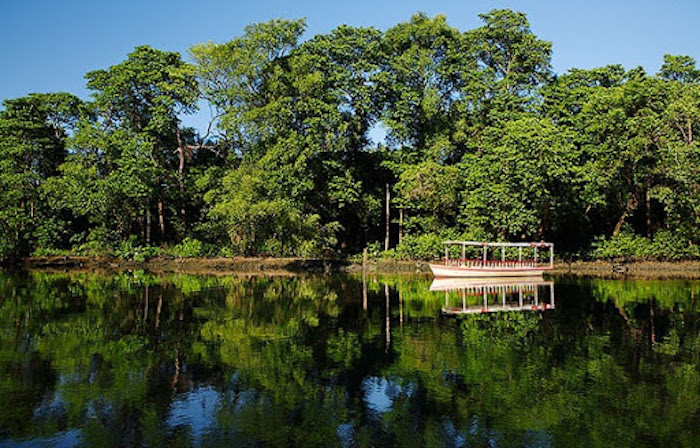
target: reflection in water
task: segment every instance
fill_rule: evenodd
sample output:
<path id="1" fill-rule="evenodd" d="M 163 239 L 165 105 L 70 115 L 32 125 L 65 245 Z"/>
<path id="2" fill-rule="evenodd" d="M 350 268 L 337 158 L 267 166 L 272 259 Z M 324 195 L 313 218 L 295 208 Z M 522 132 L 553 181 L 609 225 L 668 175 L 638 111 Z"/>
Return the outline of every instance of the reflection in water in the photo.
<path id="1" fill-rule="evenodd" d="M 491 312 L 526 311 L 541 311 L 554 309 L 554 282 L 546 281 L 541 277 L 519 277 L 517 278 L 435 278 L 430 286 L 430 291 L 444 291 L 445 304 L 441 311 L 446 314 L 473 314 Z M 450 306 L 450 292 L 457 292 L 460 299 L 460 306 Z M 544 290 L 545 296 L 540 295 L 540 290 Z"/>
<path id="2" fill-rule="evenodd" d="M 86 274 L 0 274 L 0 403 L 13 405 L 0 407 L 0 446 L 662 446 L 696 446 L 700 433 L 700 337 L 697 300 L 700 283 L 557 279 L 555 308 L 551 282 L 530 281 L 511 284 L 432 285 L 425 277 L 203 277 L 183 275 L 155 276 L 139 272 L 105 276 Z M 441 317 L 446 291 L 451 306 L 488 308 L 510 307 L 547 304 L 546 312 L 467 313 L 448 319 Z"/>

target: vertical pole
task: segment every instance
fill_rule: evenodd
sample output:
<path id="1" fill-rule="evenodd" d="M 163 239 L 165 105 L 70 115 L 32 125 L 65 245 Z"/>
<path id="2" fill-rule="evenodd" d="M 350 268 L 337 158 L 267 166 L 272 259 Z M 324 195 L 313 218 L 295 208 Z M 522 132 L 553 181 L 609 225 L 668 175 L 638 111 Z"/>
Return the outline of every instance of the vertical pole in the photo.
<path id="1" fill-rule="evenodd" d="M 366 275 L 367 253 L 367 247 L 363 251 L 363 258 L 362 281 L 362 290 L 363 306 L 363 310 L 366 311 L 367 309 L 367 290 Z"/>
<path id="2" fill-rule="evenodd" d="M 486 264 L 487 254 L 487 247 L 485 244 L 483 247 L 483 256 L 482 267 Z"/>
<path id="3" fill-rule="evenodd" d="M 519 247 L 519 255 L 518 259 L 519 263 L 519 266 L 522 267 L 522 247 Z"/>
<path id="4" fill-rule="evenodd" d="M 398 243 L 401 244 L 403 235 L 403 207 L 399 207 L 399 226 Z"/>
<path id="5" fill-rule="evenodd" d="M 502 255 L 501 253 L 502 262 L 505 262 L 505 246 L 502 246 Z"/>
<path id="6" fill-rule="evenodd" d="M 388 283 L 385 283 L 385 298 L 386 320 L 386 339 L 385 352 L 388 352 L 389 346 L 391 341 L 390 322 L 390 304 L 389 291 L 389 287 Z"/>
<path id="7" fill-rule="evenodd" d="M 534 263 L 535 267 L 537 266 L 538 262 L 538 249 L 535 245 L 534 250 Z"/>
<path id="8" fill-rule="evenodd" d="M 522 285 L 518 285 L 519 303 L 519 305 L 522 309 L 523 305 L 523 300 Z"/>
<path id="9" fill-rule="evenodd" d="M 553 246 L 554 245 L 550 246 L 550 267 L 553 268 L 553 254 L 554 254 L 553 250 Z"/>
<path id="10" fill-rule="evenodd" d="M 448 262 L 449 258 L 449 247 L 447 244 L 445 247 L 445 259 L 444 263 L 446 266 L 450 264 Z"/>
<path id="11" fill-rule="evenodd" d="M 460 265 L 463 266 L 465 265 L 466 251 L 466 245 L 462 244 L 461 260 Z"/>
<path id="12" fill-rule="evenodd" d="M 389 183 L 385 183 L 386 195 L 386 201 L 385 216 L 386 220 L 385 233 L 385 251 L 389 251 L 390 233 L 390 192 Z"/>
<path id="13" fill-rule="evenodd" d="M 554 306 L 554 284 L 552 281 L 550 284 L 550 304 L 553 308 Z"/>

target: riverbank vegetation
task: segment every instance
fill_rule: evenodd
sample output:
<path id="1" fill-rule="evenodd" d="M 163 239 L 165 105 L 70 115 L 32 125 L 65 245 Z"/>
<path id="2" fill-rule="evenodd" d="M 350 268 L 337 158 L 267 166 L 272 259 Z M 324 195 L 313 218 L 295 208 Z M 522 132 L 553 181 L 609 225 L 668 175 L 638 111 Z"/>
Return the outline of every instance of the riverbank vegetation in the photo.
<path id="1" fill-rule="evenodd" d="M 554 74 L 551 68 L 552 45 L 534 35 L 524 14 L 503 9 L 482 14 L 483 26 L 469 30 L 455 29 L 444 16 L 429 17 L 419 14 L 384 31 L 343 25 L 327 34 L 305 36 L 305 20 L 278 20 L 251 25 L 230 42 L 195 44 L 186 56 L 141 45 L 119 64 L 85 74 L 92 97 L 86 101 L 68 93 L 43 93 L 5 101 L 0 116 L 0 258 L 10 260 L 34 254 L 113 255 L 135 260 L 155 256 L 347 256 L 365 249 L 402 259 L 439 257 L 443 238 L 555 241 L 559 250 L 578 256 L 677 259 L 700 258 L 697 245 L 700 235 L 700 153 L 695 135 L 700 119 L 700 73 L 691 57 L 666 55 L 657 74 L 617 65 Z M 184 127 L 182 119 L 200 109 L 212 109 L 214 117 L 206 130 Z"/>

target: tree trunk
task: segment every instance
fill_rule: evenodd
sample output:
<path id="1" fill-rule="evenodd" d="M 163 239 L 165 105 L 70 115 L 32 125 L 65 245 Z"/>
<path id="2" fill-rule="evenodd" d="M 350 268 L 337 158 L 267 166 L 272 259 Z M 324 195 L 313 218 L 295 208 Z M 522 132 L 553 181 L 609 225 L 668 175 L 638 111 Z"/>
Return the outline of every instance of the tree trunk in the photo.
<path id="1" fill-rule="evenodd" d="M 151 241 L 151 212 L 150 207 L 147 207 L 146 212 L 145 234 L 145 238 L 147 246 L 148 245 L 150 245 Z"/>
<path id="2" fill-rule="evenodd" d="M 617 236 L 620 233 L 621 229 L 625 222 L 628 215 L 636 206 L 637 201 L 633 194 L 628 200 L 625 209 L 614 228 L 613 232 L 613 236 Z"/>
<path id="3" fill-rule="evenodd" d="M 165 240 L 165 224 L 163 208 L 163 203 L 162 199 L 158 199 L 158 202 L 157 207 L 158 211 L 159 227 L 161 236 L 161 240 Z"/>
<path id="4" fill-rule="evenodd" d="M 403 208 L 402 206 L 399 210 L 399 226 L 398 241 L 399 245 L 401 244 L 403 236 Z"/>
<path id="5" fill-rule="evenodd" d="M 182 139 L 180 130 L 177 127 L 176 133 L 178 148 L 177 150 L 179 158 L 178 173 L 180 196 L 180 218 L 181 216 L 183 230 L 186 230 L 186 219 L 185 196 L 184 171 L 185 163 L 185 154 L 186 146 Z"/>
<path id="6" fill-rule="evenodd" d="M 651 239 L 652 237 L 651 217 L 650 200 L 650 193 L 648 189 L 647 189 L 645 193 L 645 206 L 646 220 L 646 224 L 647 238 Z"/>

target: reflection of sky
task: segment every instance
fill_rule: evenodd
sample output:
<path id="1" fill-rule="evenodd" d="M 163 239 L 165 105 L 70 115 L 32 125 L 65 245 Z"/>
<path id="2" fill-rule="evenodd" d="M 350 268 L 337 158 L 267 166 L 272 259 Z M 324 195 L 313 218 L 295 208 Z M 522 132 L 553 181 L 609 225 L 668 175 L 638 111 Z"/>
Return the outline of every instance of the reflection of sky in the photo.
<path id="1" fill-rule="evenodd" d="M 79 446 L 81 439 L 81 430 L 70 430 L 64 432 L 58 433 L 52 437 L 48 438 L 34 438 L 24 441 L 12 440 L 4 442 L 0 441 L 0 448 L 30 448 L 41 447 L 66 448 Z"/>
<path id="2" fill-rule="evenodd" d="M 167 420 L 167 425 L 171 428 L 175 428 L 181 426 L 187 426 L 190 430 L 195 444 L 199 443 L 202 437 L 214 421 L 214 414 L 218 407 L 220 402 L 220 396 L 218 392 L 211 387 L 202 387 L 177 397 L 172 404 L 170 410 Z"/>
<path id="3" fill-rule="evenodd" d="M 392 409 L 394 399 L 403 393 L 410 396 L 412 392 L 411 387 L 403 388 L 398 384 L 388 379 L 371 376 L 366 378 L 363 382 L 364 400 L 368 408 L 379 413 L 384 413 Z"/>
<path id="4" fill-rule="evenodd" d="M 380 413 L 384 413 L 392 409 L 393 399 L 388 392 L 389 382 L 386 378 L 368 377 L 363 382 L 364 399 L 369 408 Z"/>

